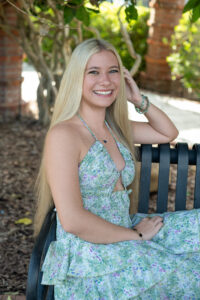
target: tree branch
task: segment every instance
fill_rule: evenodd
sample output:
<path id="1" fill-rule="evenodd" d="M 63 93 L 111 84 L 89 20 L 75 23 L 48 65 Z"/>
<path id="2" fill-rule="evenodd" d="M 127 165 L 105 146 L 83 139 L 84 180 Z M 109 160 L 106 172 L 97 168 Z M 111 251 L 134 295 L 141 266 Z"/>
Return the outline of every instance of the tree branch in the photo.
<path id="1" fill-rule="evenodd" d="M 117 13 L 118 18 L 120 25 L 120 30 L 123 37 L 125 43 L 126 43 L 129 53 L 134 60 L 135 58 L 135 62 L 132 67 L 130 71 L 130 73 L 133 77 L 137 72 L 141 63 L 141 55 L 140 55 L 135 51 L 134 47 L 127 30 L 125 26 L 123 24 L 121 20 L 120 15 L 122 9 L 125 5 L 124 3 L 119 9 Z"/>
<path id="2" fill-rule="evenodd" d="M 101 39 L 101 37 L 100 33 L 98 29 L 92 26 L 85 26 L 84 24 L 84 28 L 88 31 L 92 32 L 98 39 Z"/>

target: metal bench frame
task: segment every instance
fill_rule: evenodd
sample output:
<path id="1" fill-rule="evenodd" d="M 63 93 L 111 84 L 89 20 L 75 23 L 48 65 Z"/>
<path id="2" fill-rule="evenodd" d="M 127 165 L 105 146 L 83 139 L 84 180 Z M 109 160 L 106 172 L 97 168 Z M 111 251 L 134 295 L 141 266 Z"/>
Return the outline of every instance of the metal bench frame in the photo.
<path id="1" fill-rule="evenodd" d="M 167 211 L 168 197 L 169 175 L 170 164 L 177 164 L 177 176 L 176 185 L 175 206 L 175 210 L 182 210 L 186 209 L 187 184 L 188 172 L 188 165 L 196 165 L 194 196 L 194 208 L 200 208 L 200 144 L 195 144 L 192 149 L 188 149 L 188 145 L 185 143 L 179 143 L 173 148 L 168 144 L 162 144 L 155 147 L 151 145 L 142 145 L 138 147 L 139 153 L 139 161 L 141 161 L 141 172 L 139 190 L 139 197 L 138 212 L 148 213 L 150 189 L 151 171 L 151 167 L 152 163 L 159 163 L 158 189 L 157 194 L 157 205 L 156 212 L 161 213 Z M 42 274 L 41 269 L 46 253 L 51 242 L 52 241 L 56 240 L 56 213 L 52 209 L 46 216 L 44 223 L 35 243 L 32 253 L 29 266 L 27 285 L 26 298 L 28 300 L 54 300 L 54 287 L 41 285 Z"/>

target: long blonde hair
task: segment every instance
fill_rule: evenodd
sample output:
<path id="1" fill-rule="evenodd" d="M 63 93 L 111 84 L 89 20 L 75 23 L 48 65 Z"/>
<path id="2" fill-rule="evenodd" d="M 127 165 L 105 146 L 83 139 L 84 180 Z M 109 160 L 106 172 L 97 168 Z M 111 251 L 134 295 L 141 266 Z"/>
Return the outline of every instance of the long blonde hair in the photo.
<path id="1" fill-rule="evenodd" d="M 117 58 L 119 64 L 121 76 L 121 80 L 119 93 L 116 99 L 110 107 L 106 111 L 106 119 L 121 142 L 130 149 L 130 150 L 134 158 L 133 141 L 130 127 L 130 123 L 128 120 L 128 110 L 125 89 L 125 83 L 123 73 L 123 66 L 120 57 L 115 49 L 111 44 L 104 40 L 98 39 L 88 39 L 77 46 L 73 52 L 65 72 L 64 73 L 56 100 L 50 125 L 49 130 L 57 124 L 63 121 L 71 119 L 78 111 L 80 106 L 82 95 L 82 90 L 85 68 L 90 57 L 94 54 L 103 50 L 112 51 Z M 35 236 L 39 233 L 42 224 L 47 213 L 54 205 L 50 188 L 47 181 L 46 173 L 44 163 L 44 150 L 43 153 L 40 167 L 35 187 L 36 187 L 37 206 L 34 223 Z"/>

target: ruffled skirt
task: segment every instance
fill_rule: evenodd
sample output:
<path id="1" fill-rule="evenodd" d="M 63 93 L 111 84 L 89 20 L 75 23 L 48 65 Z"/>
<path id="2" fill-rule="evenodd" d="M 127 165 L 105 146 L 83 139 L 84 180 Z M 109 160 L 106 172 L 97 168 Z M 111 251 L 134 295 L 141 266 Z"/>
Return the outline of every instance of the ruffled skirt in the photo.
<path id="1" fill-rule="evenodd" d="M 164 225 L 156 236 L 150 241 L 127 241 L 110 244 L 94 244 L 84 241 L 73 235 L 66 235 L 67 237 L 51 243 L 42 268 L 43 272 L 42 284 L 51 284 L 55 285 L 55 300 L 97 300 L 150 299 L 154 300 L 159 299 L 196 299 L 200 299 L 200 209 L 197 210 L 176 212 L 172 213 L 163 213 Z M 137 214 L 132 217 L 132 225 L 135 225 L 147 215 L 141 214 Z"/>

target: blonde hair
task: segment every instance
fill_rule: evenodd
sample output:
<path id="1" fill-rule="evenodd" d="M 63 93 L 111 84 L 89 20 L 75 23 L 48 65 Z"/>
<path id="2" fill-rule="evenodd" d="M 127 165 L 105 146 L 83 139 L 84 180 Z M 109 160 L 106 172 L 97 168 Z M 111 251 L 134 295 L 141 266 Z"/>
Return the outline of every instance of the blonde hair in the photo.
<path id="1" fill-rule="evenodd" d="M 78 111 L 80 106 L 82 95 L 82 90 L 85 68 L 90 57 L 94 54 L 103 50 L 112 51 L 118 60 L 121 76 L 121 82 L 118 96 L 111 106 L 106 109 L 106 119 L 114 131 L 120 141 L 129 148 L 134 158 L 133 141 L 131 132 L 130 123 L 128 120 L 128 110 L 125 89 L 125 83 L 123 73 L 123 66 L 120 57 L 115 49 L 111 44 L 104 40 L 98 39 L 88 39 L 76 47 L 72 54 L 66 70 L 63 75 L 59 91 L 56 99 L 50 126 L 49 130 L 57 124 L 63 121 L 71 119 Z M 35 236 L 39 233 L 42 224 L 47 213 L 54 205 L 50 188 L 47 181 L 44 163 L 44 154 L 43 152 L 40 168 L 36 182 L 37 206 L 34 223 Z"/>

